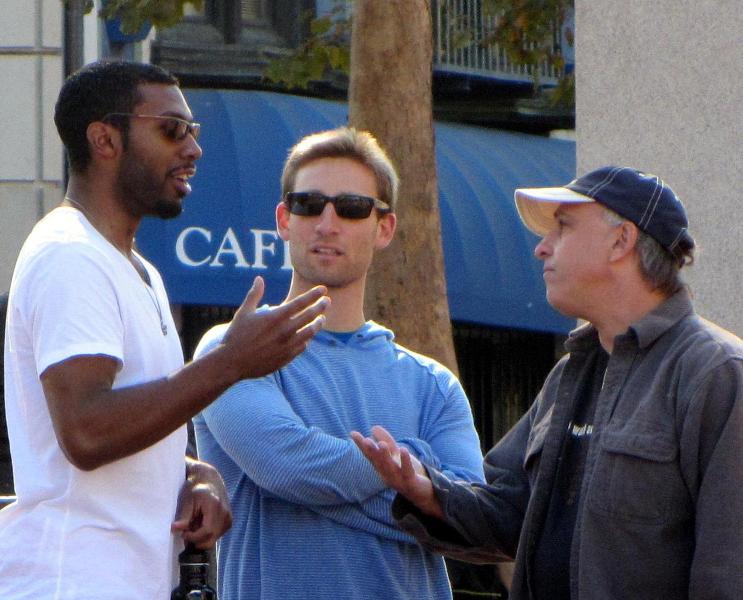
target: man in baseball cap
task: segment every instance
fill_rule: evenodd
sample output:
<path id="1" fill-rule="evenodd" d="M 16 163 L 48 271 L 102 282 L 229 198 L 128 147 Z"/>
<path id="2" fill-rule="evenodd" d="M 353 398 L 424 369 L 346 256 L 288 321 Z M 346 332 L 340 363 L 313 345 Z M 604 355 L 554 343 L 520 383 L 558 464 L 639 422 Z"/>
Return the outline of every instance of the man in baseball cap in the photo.
<path id="1" fill-rule="evenodd" d="M 688 232 L 688 222 L 685 210 L 675 193 L 657 176 L 640 172 L 632 168 L 607 166 L 594 170 L 562 187 L 534 188 L 522 188 L 515 191 L 516 205 L 524 224 L 537 235 L 544 236 L 554 224 L 554 213 L 560 204 L 587 203 L 596 202 L 635 224 L 640 229 L 655 239 L 661 246 L 680 259 L 688 257 L 695 244 Z"/>
<path id="2" fill-rule="evenodd" d="M 389 485 L 398 491 L 392 514 L 426 547 L 465 561 L 486 562 L 516 559 L 511 600 L 530 599 L 681 599 L 743 598 L 743 572 L 739 567 L 743 544 L 743 341 L 697 315 L 679 271 L 692 260 L 694 247 L 685 210 L 673 191 L 658 177 L 625 167 L 601 167 L 561 187 L 517 189 L 514 197 L 524 225 L 542 237 L 534 252 L 543 263 L 548 302 L 560 312 L 588 321 L 571 333 L 566 343 L 567 354 L 555 366 L 528 412 L 485 457 L 486 486 L 457 482 L 429 464 L 423 466 L 381 428 L 374 429 L 374 439 L 354 434 L 354 440 Z"/>

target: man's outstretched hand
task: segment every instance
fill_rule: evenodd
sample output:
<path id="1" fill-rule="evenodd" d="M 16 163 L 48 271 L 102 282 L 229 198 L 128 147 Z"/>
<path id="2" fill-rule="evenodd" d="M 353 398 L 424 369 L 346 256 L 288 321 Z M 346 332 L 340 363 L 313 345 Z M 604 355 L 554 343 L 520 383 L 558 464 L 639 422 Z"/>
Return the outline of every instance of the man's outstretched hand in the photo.
<path id="1" fill-rule="evenodd" d="M 443 518 L 443 512 L 440 504 L 434 492 L 432 484 L 426 473 L 425 469 L 418 459 L 410 454 L 407 448 L 398 446 L 393 437 L 382 427 L 377 425 L 372 428 L 372 437 L 364 437 L 361 433 L 354 431 L 350 434 L 353 440 L 364 455 L 372 464 L 386 484 L 404 496 L 426 514 L 439 518 Z"/>
<path id="2" fill-rule="evenodd" d="M 236 313 L 225 335 L 221 346 L 229 353 L 230 361 L 239 372 L 237 379 L 260 377 L 275 371 L 289 362 L 306 348 L 308 342 L 323 326 L 325 318 L 323 314 L 330 303 L 326 287 L 317 286 L 291 300 L 280 305 L 262 310 L 256 310 L 263 295 L 265 285 L 261 276 L 256 278 L 244 301 Z"/>

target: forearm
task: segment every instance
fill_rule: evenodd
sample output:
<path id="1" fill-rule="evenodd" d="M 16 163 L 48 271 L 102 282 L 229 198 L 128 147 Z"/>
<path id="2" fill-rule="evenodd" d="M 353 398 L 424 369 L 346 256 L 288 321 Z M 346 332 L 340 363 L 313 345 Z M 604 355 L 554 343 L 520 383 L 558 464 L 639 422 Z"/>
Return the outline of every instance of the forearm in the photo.
<path id="1" fill-rule="evenodd" d="M 327 506 L 361 502 L 383 491 L 386 487 L 373 469 L 350 441 L 334 437 L 315 428 L 307 428 L 293 424 L 281 423 L 266 429 L 265 422 L 244 436 L 242 443 L 222 437 L 220 444 L 223 448 L 257 486 L 283 500 L 306 506 Z"/>
<path id="2" fill-rule="evenodd" d="M 212 353 L 164 378 L 134 386 L 112 389 L 104 382 L 77 402 L 73 410 L 64 402 L 49 401 L 50 411 L 61 447 L 70 461 L 81 469 L 90 470 L 145 449 L 169 435 L 206 406 L 232 383 L 235 374 L 224 352 L 217 349 Z M 42 375 L 47 398 L 70 398 L 78 396 L 62 382 L 47 383 Z M 96 357 L 77 357 L 66 362 L 83 377 L 90 361 L 106 360 Z"/>
<path id="3" fill-rule="evenodd" d="M 485 549 L 510 556 L 514 555 L 520 534 L 529 497 L 529 487 L 525 480 L 509 472 L 502 471 L 499 477 L 488 484 L 470 483 L 454 481 L 439 473 L 431 472 L 430 476 L 432 480 L 435 494 L 442 508 L 443 515 L 442 520 L 459 534 L 468 546 Z"/>
<path id="4" fill-rule="evenodd" d="M 321 297 L 325 288 L 315 288 L 279 306 L 256 313 L 255 307 L 262 293 L 262 282 L 259 277 L 227 329 L 223 339 L 212 350 L 190 364 L 165 377 L 129 387 L 113 388 L 120 361 L 107 355 L 77 355 L 50 366 L 40 375 L 54 427 L 61 447 L 71 462 L 80 468 L 89 470 L 149 447 L 182 425 L 237 380 L 265 375 L 278 369 L 304 350 L 309 340 L 322 325 L 322 313 L 327 305 L 327 299 Z"/>
<path id="5" fill-rule="evenodd" d="M 393 514 L 399 526 L 412 535 L 427 549 L 461 560 L 478 563 L 489 563 L 511 560 L 515 553 L 523 519 L 523 512 L 503 495 L 501 490 L 486 485 L 452 481 L 439 473 L 432 471 L 433 493 L 440 508 L 439 514 L 423 510 L 420 502 L 414 502 L 402 495 L 398 495 L 393 504 Z"/>
<path id="6" fill-rule="evenodd" d="M 316 505 L 306 507 L 310 510 L 341 525 L 357 531 L 362 531 L 383 539 L 399 542 L 410 543 L 415 543 L 415 539 L 409 534 L 400 529 L 392 514 L 391 506 L 395 495 L 394 490 L 386 489 L 378 494 L 358 503 L 351 503 L 331 505 Z"/>
<path id="7" fill-rule="evenodd" d="M 392 511 L 398 525 L 403 530 L 415 538 L 419 544 L 429 551 L 462 561 L 477 564 L 489 564 L 513 560 L 513 556 L 493 547 L 474 546 L 461 536 L 459 532 L 445 521 L 423 513 L 403 496 L 398 494 L 393 503 Z"/>
<path id="8" fill-rule="evenodd" d="M 528 478 L 520 464 L 530 427 L 528 413 L 487 455 L 484 462 L 487 484 L 457 481 L 434 469 L 427 469 L 433 496 L 441 511 L 438 519 L 431 519 L 430 515 L 437 516 L 410 497 L 411 503 L 398 499 L 392 507 L 401 526 L 415 536 L 430 549 L 459 559 L 480 562 L 492 562 L 506 559 L 515 553 L 530 493 Z"/>
<path id="9" fill-rule="evenodd" d="M 452 377 L 445 395 L 432 402 L 431 416 L 424 423 L 418 436 L 421 440 L 416 440 L 412 447 L 415 455 L 424 463 L 442 472 L 452 479 L 468 481 L 484 482 L 483 459 L 479 438 L 475 428 L 469 402 L 460 384 Z"/>

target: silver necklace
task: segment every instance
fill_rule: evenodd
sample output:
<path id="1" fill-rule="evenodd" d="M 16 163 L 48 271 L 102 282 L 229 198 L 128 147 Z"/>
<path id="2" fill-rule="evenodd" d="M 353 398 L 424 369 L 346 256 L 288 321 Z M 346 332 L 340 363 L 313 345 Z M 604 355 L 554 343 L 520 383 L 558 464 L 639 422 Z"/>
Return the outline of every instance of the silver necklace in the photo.
<path id="1" fill-rule="evenodd" d="M 163 335 L 167 337 L 168 329 L 164 320 L 162 310 L 155 291 L 152 286 L 151 279 L 147 270 L 143 263 L 132 253 L 131 259 L 136 261 L 135 270 L 139 275 L 145 287 L 146 291 L 156 310 L 160 324 L 160 328 Z M 81 212 L 92 225 L 92 222 L 88 213 L 84 206 L 69 196 L 65 196 L 63 200 L 68 202 Z"/>
<path id="2" fill-rule="evenodd" d="M 167 337 L 168 328 L 164 321 L 161 307 L 154 289 L 152 286 L 150 277 L 146 269 L 139 259 L 133 256 L 134 259 L 140 264 L 142 271 L 145 275 L 143 279 L 145 286 L 145 288 L 157 311 L 161 330 L 163 335 Z"/>
<path id="3" fill-rule="evenodd" d="M 87 211 L 83 205 L 69 196 L 65 196 L 62 201 L 66 201 L 71 204 L 86 216 L 90 222 L 90 220 Z"/>

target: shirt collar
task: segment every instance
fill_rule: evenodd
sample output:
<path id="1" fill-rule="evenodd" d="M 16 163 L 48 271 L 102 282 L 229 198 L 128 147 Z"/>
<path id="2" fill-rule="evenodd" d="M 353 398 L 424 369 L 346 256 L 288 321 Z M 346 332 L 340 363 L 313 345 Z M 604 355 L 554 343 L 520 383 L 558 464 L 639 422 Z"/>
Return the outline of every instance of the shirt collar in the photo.
<path id="1" fill-rule="evenodd" d="M 656 308 L 634 324 L 629 327 L 636 335 L 638 346 L 642 348 L 646 347 L 654 342 L 678 322 L 687 316 L 693 313 L 693 307 L 689 293 L 685 286 Z"/>
<path id="2" fill-rule="evenodd" d="M 693 307 L 687 287 L 683 287 L 653 310 L 629 327 L 627 332 L 617 336 L 617 342 L 631 335 L 636 339 L 639 348 L 646 348 L 682 319 L 693 313 Z M 586 349 L 599 343 L 598 332 L 591 323 L 585 323 L 571 332 L 565 345 L 567 351 L 572 352 Z"/>

